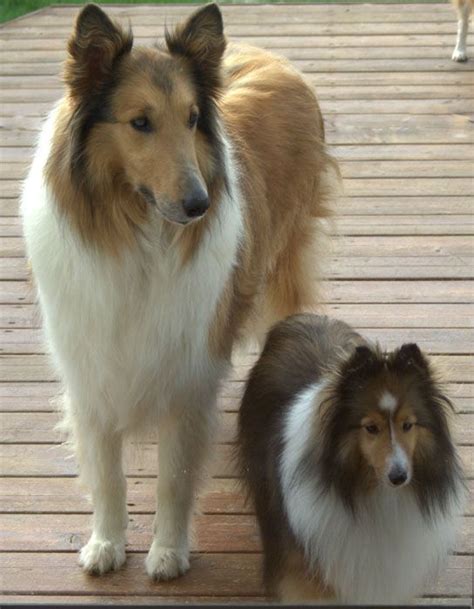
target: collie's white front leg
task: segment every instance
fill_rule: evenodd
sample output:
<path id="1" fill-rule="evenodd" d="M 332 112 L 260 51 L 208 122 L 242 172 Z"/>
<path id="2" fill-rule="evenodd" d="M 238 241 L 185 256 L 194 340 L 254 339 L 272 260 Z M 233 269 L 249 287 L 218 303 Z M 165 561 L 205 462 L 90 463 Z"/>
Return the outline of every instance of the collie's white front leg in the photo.
<path id="1" fill-rule="evenodd" d="M 122 439 L 120 435 L 111 431 L 96 429 L 97 421 L 75 421 L 74 434 L 81 478 L 90 489 L 93 505 L 93 531 L 88 543 L 80 550 L 79 563 L 86 572 L 99 575 L 119 568 L 125 563 L 125 533 L 128 522 L 126 506 L 126 481 L 122 469 Z"/>
<path id="2" fill-rule="evenodd" d="M 457 39 L 455 48 L 452 55 L 452 60 L 459 62 L 467 61 L 467 47 L 466 49 L 468 28 L 470 12 L 470 4 L 466 1 L 458 7 L 458 18 L 459 16 L 458 24 Z"/>
<path id="3" fill-rule="evenodd" d="M 158 445 L 159 472 L 157 486 L 157 510 L 154 522 L 154 538 L 146 560 L 146 569 L 149 576 L 158 581 L 175 578 L 185 573 L 189 568 L 189 530 L 195 492 L 201 466 L 208 447 L 209 441 L 215 418 L 215 396 L 203 400 L 197 399 L 196 395 L 190 396 L 188 408 L 177 408 L 159 422 Z"/>

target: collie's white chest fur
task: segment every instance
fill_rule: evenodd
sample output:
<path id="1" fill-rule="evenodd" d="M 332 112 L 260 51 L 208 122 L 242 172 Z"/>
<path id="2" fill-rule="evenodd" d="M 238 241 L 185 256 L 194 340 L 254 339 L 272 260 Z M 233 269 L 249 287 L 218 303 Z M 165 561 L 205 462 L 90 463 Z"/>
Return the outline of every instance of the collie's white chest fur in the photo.
<path id="1" fill-rule="evenodd" d="M 28 253 L 38 285 L 46 333 L 56 363 L 70 391 L 80 397 L 83 407 L 95 408 L 98 400 L 107 419 L 114 417 L 119 428 L 133 427 L 135 412 L 156 404 L 164 409 L 185 387 L 187 391 L 221 375 L 223 363 L 212 359 L 209 353 L 208 336 L 219 298 L 232 271 L 242 230 L 242 220 L 235 175 L 230 174 L 231 195 L 224 195 L 214 222 L 202 241 L 198 252 L 186 266 L 181 265 L 179 253 L 172 245 L 165 250 L 160 239 L 160 219 L 152 217 L 140 247 L 116 260 L 85 246 L 71 230 L 66 220 L 58 217 L 55 203 L 44 182 L 43 169 L 49 153 L 54 121 L 54 111 L 45 125 L 33 166 L 24 187 L 22 207 Z M 231 165 L 227 157 L 227 169 Z"/>
<path id="2" fill-rule="evenodd" d="M 327 583 L 335 590 L 339 601 L 355 603 L 395 603 L 407 600 L 422 592 L 427 579 L 435 575 L 453 546 L 459 507 L 453 502 L 445 515 L 438 514 L 430 523 L 423 517 L 409 488 L 395 489 L 383 486 L 367 498 L 354 517 L 349 513 L 335 493 L 320 493 L 317 471 L 304 474 L 297 468 L 313 439 L 314 407 L 323 384 L 317 384 L 301 393 L 290 408 L 285 424 L 283 452 L 281 462 L 281 479 L 286 513 L 294 534 L 303 545 L 308 562 L 313 568 L 318 567 Z"/>

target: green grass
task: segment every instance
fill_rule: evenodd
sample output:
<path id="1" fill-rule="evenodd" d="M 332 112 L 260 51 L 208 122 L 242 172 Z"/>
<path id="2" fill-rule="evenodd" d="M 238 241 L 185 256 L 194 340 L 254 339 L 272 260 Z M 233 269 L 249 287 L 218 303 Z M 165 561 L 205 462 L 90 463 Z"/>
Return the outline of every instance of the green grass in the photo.
<path id="1" fill-rule="evenodd" d="M 85 4 L 88 0 L 0 0 L 0 23 L 10 20 L 27 13 L 54 4 Z M 98 4 L 105 4 L 109 3 L 118 4 L 168 4 L 183 3 L 198 4 L 205 3 L 205 0 L 117 0 L 98 0 Z M 284 0 L 284 3 L 312 3 L 325 4 L 336 3 L 355 3 L 368 0 Z M 261 2 L 265 3 L 279 3 L 281 0 L 220 0 L 219 4 L 234 3 L 256 4 Z M 438 2 L 441 0 L 374 0 L 378 3 L 431 3 Z"/>

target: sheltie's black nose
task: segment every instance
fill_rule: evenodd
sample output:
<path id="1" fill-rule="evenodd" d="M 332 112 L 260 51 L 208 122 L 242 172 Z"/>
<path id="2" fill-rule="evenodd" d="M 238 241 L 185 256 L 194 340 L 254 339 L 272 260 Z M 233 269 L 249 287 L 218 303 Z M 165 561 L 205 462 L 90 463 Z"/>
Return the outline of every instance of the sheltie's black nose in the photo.
<path id="1" fill-rule="evenodd" d="M 205 213 L 209 207 L 209 199 L 205 190 L 200 185 L 188 193 L 183 200 L 182 204 L 187 217 L 192 218 L 198 218 L 205 214 Z"/>
<path id="2" fill-rule="evenodd" d="M 391 483 L 395 486 L 399 486 L 406 482 L 408 476 L 406 471 L 397 468 L 390 471 L 388 476 Z"/>

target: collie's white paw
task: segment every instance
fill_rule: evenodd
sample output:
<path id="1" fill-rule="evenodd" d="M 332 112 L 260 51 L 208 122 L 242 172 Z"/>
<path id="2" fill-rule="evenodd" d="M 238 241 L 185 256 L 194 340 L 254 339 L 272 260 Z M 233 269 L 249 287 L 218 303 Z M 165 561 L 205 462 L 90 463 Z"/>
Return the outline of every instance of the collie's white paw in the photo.
<path id="1" fill-rule="evenodd" d="M 468 58 L 466 52 L 467 51 L 456 49 L 453 52 L 452 56 L 452 60 L 458 62 L 463 62 L 467 61 Z"/>
<path id="2" fill-rule="evenodd" d="M 108 540 L 101 540 L 91 537 L 88 543 L 81 549 L 79 557 L 79 563 L 86 572 L 95 575 L 100 575 L 113 570 L 118 570 L 124 564 L 126 559 L 125 550 L 125 542 L 120 542 L 116 543 Z"/>
<path id="3" fill-rule="evenodd" d="M 145 562 L 146 570 L 149 576 L 156 581 L 165 581 L 176 578 L 188 571 L 190 566 L 189 561 L 189 555 L 188 551 L 179 549 L 160 546 L 153 543 L 148 554 Z"/>

